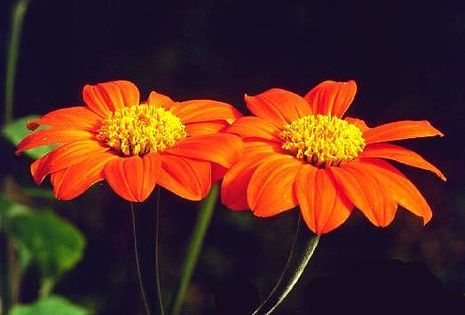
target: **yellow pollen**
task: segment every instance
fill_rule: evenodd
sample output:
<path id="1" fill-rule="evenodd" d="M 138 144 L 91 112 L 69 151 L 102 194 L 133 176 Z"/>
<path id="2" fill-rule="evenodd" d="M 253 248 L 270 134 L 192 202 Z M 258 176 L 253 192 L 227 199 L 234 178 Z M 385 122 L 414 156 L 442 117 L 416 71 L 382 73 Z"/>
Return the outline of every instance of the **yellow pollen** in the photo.
<path id="1" fill-rule="evenodd" d="M 170 112 L 160 107 L 152 106 L 145 104 L 121 108 L 111 113 L 104 121 L 98 132 L 97 138 L 116 151 L 128 156 L 137 155 L 141 156 L 150 152 L 156 152 L 163 151 L 171 147 L 177 142 L 187 137 L 185 127 L 179 118 Z"/>
<path id="2" fill-rule="evenodd" d="M 364 149 L 366 144 L 361 131 L 358 127 L 346 121 L 336 117 L 323 115 L 307 115 L 290 123 L 285 125 L 280 135 L 283 141 L 282 148 L 288 151 L 296 157 L 317 166 L 338 165 L 343 162 L 356 158 Z"/>

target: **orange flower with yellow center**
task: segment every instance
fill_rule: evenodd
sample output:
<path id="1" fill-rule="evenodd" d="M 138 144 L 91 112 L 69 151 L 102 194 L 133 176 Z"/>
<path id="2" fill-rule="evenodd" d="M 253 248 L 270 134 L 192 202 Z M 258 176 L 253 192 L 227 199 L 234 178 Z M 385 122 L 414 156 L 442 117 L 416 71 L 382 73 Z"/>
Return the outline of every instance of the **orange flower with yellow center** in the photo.
<path id="1" fill-rule="evenodd" d="M 255 96 L 245 96 L 246 105 L 255 116 L 240 117 L 227 131 L 241 136 L 245 143 L 244 157 L 228 171 L 224 178 L 222 186 L 222 202 L 233 210 L 251 209 L 256 216 L 266 217 L 275 215 L 298 206 L 308 227 L 317 234 L 329 233 L 346 221 L 355 205 L 376 226 L 385 227 L 392 222 L 399 205 L 423 218 L 424 225 L 433 217 L 430 207 L 416 187 L 398 170 L 384 159 L 391 160 L 433 172 L 445 181 L 444 175 L 434 166 L 415 153 L 405 148 L 385 142 L 412 138 L 444 135 L 425 121 L 399 121 L 370 128 L 361 120 L 343 116 L 355 97 L 356 85 L 354 81 L 344 82 L 325 81 L 310 91 L 303 97 L 282 89 L 272 89 Z"/>
<path id="2" fill-rule="evenodd" d="M 28 128 L 34 130 L 41 125 L 51 127 L 36 131 L 25 137 L 18 145 L 18 153 L 41 145 L 60 144 L 54 150 L 31 164 L 31 171 L 35 181 L 39 184 L 50 174 L 55 196 L 59 199 L 68 200 L 77 197 L 95 183 L 105 179 L 115 192 L 128 201 L 141 202 L 147 199 L 157 184 L 184 198 L 192 200 L 201 200 L 208 192 L 212 182 L 222 177 L 224 173 L 242 154 L 243 147 L 242 140 L 236 135 L 220 132 L 241 116 L 230 104 L 209 100 L 194 100 L 183 102 L 175 102 L 168 97 L 152 91 L 147 102 L 140 103 L 139 89 L 132 83 L 127 81 L 114 81 L 94 85 L 86 85 L 83 90 L 84 102 L 88 105 L 60 109 L 49 113 L 37 120 L 28 123 Z"/>

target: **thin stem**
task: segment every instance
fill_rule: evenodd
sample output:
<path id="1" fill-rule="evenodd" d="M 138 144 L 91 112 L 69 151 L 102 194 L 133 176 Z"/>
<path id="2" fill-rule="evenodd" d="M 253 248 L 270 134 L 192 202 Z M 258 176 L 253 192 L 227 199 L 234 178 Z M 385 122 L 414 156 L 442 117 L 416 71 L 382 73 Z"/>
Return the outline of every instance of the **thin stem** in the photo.
<path id="1" fill-rule="evenodd" d="M 160 189 L 158 186 L 156 194 L 156 220 L 155 243 L 155 266 L 156 282 L 157 296 L 158 294 L 159 310 L 161 315 L 165 315 L 162 296 L 161 286 L 160 269 L 159 247 L 160 231 L 159 233 L 160 223 L 160 209 L 161 199 Z"/>
<path id="2" fill-rule="evenodd" d="M 137 234 L 136 226 L 135 211 L 133 203 L 131 201 L 130 206 L 131 210 L 132 226 L 133 230 L 134 248 L 135 253 L 136 265 L 140 289 L 143 300 L 144 307 L 147 315 L 151 315 L 149 304 L 148 305 L 146 294 L 143 283 L 142 278 L 140 263 L 139 251 L 138 247 Z"/>
<path id="3" fill-rule="evenodd" d="M 17 0 L 13 6 L 11 14 L 12 21 L 11 22 L 11 26 L 6 63 L 5 93 L 4 123 L 6 124 L 10 122 L 13 117 L 14 89 L 18 56 L 19 52 L 19 45 L 21 36 L 24 17 L 27 11 L 30 0 Z"/>
<path id="4" fill-rule="evenodd" d="M 255 311 L 252 315 L 266 315 L 271 314 L 276 307 L 282 302 L 298 281 L 314 252 L 314 251 L 318 244 L 319 236 L 314 234 L 309 231 L 306 225 L 301 222 L 302 220 L 299 214 L 298 225 L 291 252 L 285 267 L 277 283 L 267 298 Z"/>
<path id="5" fill-rule="evenodd" d="M 45 278 L 42 282 L 39 292 L 40 299 L 41 298 L 45 298 L 49 296 L 53 289 L 55 285 L 55 283 L 53 279 L 51 278 Z"/>
<path id="6" fill-rule="evenodd" d="M 173 305 L 171 315 L 180 315 L 187 290 L 195 267 L 202 247 L 206 232 L 210 223 L 219 193 L 219 184 L 213 184 L 209 193 L 202 203 L 195 227 L 192 235 L 182 270 L 181 278 L 179 286 Z"/>

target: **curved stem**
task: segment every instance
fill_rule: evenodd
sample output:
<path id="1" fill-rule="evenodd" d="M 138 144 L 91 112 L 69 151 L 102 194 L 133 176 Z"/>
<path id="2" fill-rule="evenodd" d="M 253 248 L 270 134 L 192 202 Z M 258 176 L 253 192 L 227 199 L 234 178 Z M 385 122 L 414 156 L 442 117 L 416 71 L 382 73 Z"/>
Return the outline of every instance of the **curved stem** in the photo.
<path id="1" fill-rule="evenodd" d="M 139 281 L 139 284 L 145 310 L 148 315 L 156 314 L 165 315 L 162 299 L 160 275 L 159 270 L 160 261 L 159 256 L 159 230 L 160 226 L 159 222 L 160 210 L 160 191 L 158 187 L 155 196 L 156 209 L 154 214 L 153 207 L 141 207 L 134 211 L 135 205 L 131 203 L 132 222 L 133 226 L 135 254 Z"/>
<path id="2" fill-rule="evenodd" d="M 136 263 L 137 273 L 138 275 L 139 285 L 142 297 L 145 310 L 147 315 L 151 314 L 149 305 L 147 299 L 146 294 L 143 283 L 140 262 L 138 243 L 137 232 L 136 224 L 135 211 L 133 203 L 131 201 L 130 205 L 131 211 L 132 225 L 133 231 L 134 247 Z"/>
<path id="3" fill-rule="evenodd" d="M 181 311 L 186 293 L 195 267 L 200 253 L 207 229 L 211 220 L 215 206 L 219 193 L 219 184 L 213 184 L 207 197 L 203 200 L 196 224 L 192 235 L 184 264 L 182 268 L 181 280 L 176 294 L 171 313 L 173 315 L 179 315 Z"/>
<path id="4" fill-rule="evenodd" d="M 267 298 L 255 311 L 252 315 L 264 315 L 271 314 L 276 307 L 282 302 L 298 281 L 306 267 L 316 248 L 320 237 L 309 231 L 299 215 L 298 225 L 291 252 L 285 267 L 277 283 Z"/>

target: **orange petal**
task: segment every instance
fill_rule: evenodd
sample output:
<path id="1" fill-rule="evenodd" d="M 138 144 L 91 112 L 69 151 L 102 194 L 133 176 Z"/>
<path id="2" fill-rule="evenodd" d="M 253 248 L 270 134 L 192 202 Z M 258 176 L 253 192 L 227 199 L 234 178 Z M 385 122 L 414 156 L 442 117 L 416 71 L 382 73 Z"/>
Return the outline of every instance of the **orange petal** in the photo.
<path id="1" fill-rule="evenodd" d="M 386 186 L 393 198 L 397 203 L 417 216 L 422 217 L 425 224 L 431 220 L 432 212 L 428 204 L 425 199 L 415 186 L 397 169 L 387 162 L 379 159 L 364 159 L 359 161 L 364 169 L 373 174 Z"/>
<path id="2" fill-rule="evenodd" d="M 86 140 L 82 141 L 75 141 L 56 148 L 47 154 L 35 161 L 31 165 L 31 172 L 36 183 L 40 184 L 48 174 L 53 173 L 70 166 L 87 160 L 90 156 L 95 154 L 99 155 L 104 152 L 109 150 L 109 148 L 101 145 L 99 142 L 93 141 Z"/>
<path id="3" fill-rule="evenodd" d="M 244 138 L 259 138 L 279 142 L 279 134 L 281 130 L 273 124 L 268 121 L 258 117 L 252 116 L 248 116 L 239 118 L 232 126 L 227 129 L 227 132 L 233 133 L 238 135 Z"/>
<path id="4" fill-rule="evenodd" d="M 53 128 L 51 129 L 40 130 L 30 134 L 21 140 L 21 142 L 17 145 L 17 149 L 16 154 L 20 154 L 21 152 L 32 148 L 46 145 L 57 144 L 63 144 L 75 141 L 84 140 L 91 140 L 95 135 L 88 131 L 76 129 Z"/>
<path id="5" fill-rule="evenodd" d="M 308 227 L 315 233 L 320 235 L 334 230 L 347 220 L 352 210 L 353 204 L 342 194 L 338 190 L 334 179 L 326 169 L 320 169 L 308 164 L 301 167 L 296 179 L 296 192 L 302 215 Z"/>
<path id="6" fill-rule="evenodd" d="M 258 139 L 254 139 L 250 138 L 251 139 L 245 139 L 244 144 L 244 158 L 247 156 L 261 154 L 265 153 L 266 154 L 273 153 L 288 154 L 281 148 L 281 144 L 279 143 L 274 142 L 265 140 Z"/>
<path id="7" fill-rule="evenodd" d="M 101 122 L 101 118 L 92 111 L 86 107 L 82 106 L 73 107 L 65 108 L 53 111 L 36 120 L 30 121 L 27 124 L 28 129 L 34 130 L 41 125 L 49 126 L 59 128 L 81 129 L 88 130 L 95 130 L 99 127 Z"/>
<path id="8" fill-rule="evenodd" d="M 281 127 L 286 124 L 296 119 L 312 113 L 311 109 L 306 101 L 300 96 L 289 91 L 277 88 L 273 88 L 255 96 L 251 96 L 245 95 L 245 100 L 250 111 L 257 116 L 276 125 L 277 127 Z"/>
<path id="9" fill-rule="evenodd" d="M 351 117 L 347 117 L 343 119 L 350 123 L 356 126 L 363 132 L 364 132 L 369 128 L 365 122 L 364 120 L 359 119 Z"/>
<path id="10" fill-rule="evenodd" d="M 217 163 L 228 168 L 239 159 L 243 152 L 243 142 L 238 136 L 225 133 L 214 134 L 187 138 L 184 140 L 179 142 L 173 147 L 164 152 L 174 155 L 201 160 Z"/>
<path id="11" fill-rule="evenodd" d="M 210 100 L 193 100 L 189 101 L 174 104 L 170 109 L 172 113 L 180 118 L 184 124 L 194 122 L 223 120 L 231 124 L 242 115 L 234 108 L 234 107 L 226 103 Z"/>
<path id="12" fill-rule="evenodd" d="M 229 126 L 230 125 L 226 122 L 222 120 L 219 120 L 215 121 L 211 121 L 194 123 L 190 123 L 185 125 L 185 129 L 188 135 L 191 136 L 198 136 L 203 135 L 214 134 L 219 132 L 225 130 L 227 126 Z"/>
<path id="13" fill-rule="evenodd" d="M 222 185 L 221 196 L 222 203 L 232 210 L 248 210 L 250 207 L 247 201 L 247 188 L 251 178 L 258 166 L 259 166 L 275 153 L 269 152 L 268 153 L 251 155 L 240 160 L 227 172 L 223 179 Z"/>
<path id="14" fill-rule="evenodd" d="M 443 135 L 440 131 L 436 129 L 427 121 L 411 121 L 408 120 L 404 121 L 400 121 L 384 124 L 367 130 L 362 134 L 367 144 L 371 144 L 376 143 L 413 138 L 437 136 L 438 135 L 442 137 Z"/>
<path id="15" fill-rule="evenodd" d="M 53 187 L 55 198 L 62 200 L 70 200 L 75 198 L 85 192 L 92 185 L 104 179 L 103 170 L 106 164 L 115 159 L 120 158 L 113 154 L 106 152 L 99 155 L 96 154 L 91 156 L 86 160 L 59 171 L 51 175 L 51 180 Z"/>
<path id="16" fill-rule="evenodd" d="M 96 113 L 105 119 L 109 113 L 125 106 L 139 105 L 140 97 L 139 90 L 132 82 L 120 80 L 121 81 L 113 81 L 102 83 L 95 85 L 85 85 L 83 89 L 83 94 L 84 102 Z"/>
<path id="17" fill-rule="evenodd" d="M 389 225 L 393 221 L 397 209 L 397 205 L 390 194 L 387 190 L 384 183 L 377 177 L 372 174 L 366 172 L 360 165 L 353 163 L 348 163 L 340 167 L 331 167 L 329 171 L 334 175 L 339 187 L 348 198 L 375 226 L 384 227 Z"/>
<path id="18" fill-rule="evenodd" d="M 433 172 L 444 181 L 446 181 L 445 177 L 440 170 L 430 163 L 424 159 L 418 154 L 414 152 L 403 147 L 387 143 L 381 143 L 377 144 L 371 144 L 367 146 L 364 150 L 359 156 L 359 158 L 380 158 L 389 159 L 408 165 Z"/>
<path id="19" fill-rule="evenodd" d="M 162 107 L 166 109 L 170 109 L 175 103 L 171 98 L 162 94 L 161 94 L 154 91 L 150 92 L 149 97 L 147 103 L 152 106 L 161 107 Z"/>
<path id="20" fill-rule="evenodd" d="M 149 197 L 155 187 L 158 178 L 160 174 L 161 166 L 161 158 L 159 154 L 147 154 L 142 157 L 138 156 L 134 156 L 116 159 L 107 164 L 104 169 L 105 178 L 114 191 L 120 196 L 125 199 L 132 202 L 143 202 Z"/>
<path id="21" fill-rule="evenodd" d="M 293 208 L 298 204 L 294 189 L 294 184 L 297 173 L 301 165 L 299 161 L 288 155 L 273 154 L 258 167 L 251 178 L 247 190 L 247 199 L 250 207 L 256 216 L 265 217 L 272 216 Z"/>
<path id="22" fill-rule="evenodd" d="M 210 189 L 211 183 L 211 167 L 209 162 L 195 160 L 163 153 L 162 158 L 162 169 L 158 183 L 161 186 L 169 190 L 183 198 L 191 200 L 200 200 L 206 196 Z"/>
<path id="23" fill-rule="evenodd" d="M 351 80 L 347 82 L 324 81 L 311 90 L 305 95 L 305 99 L 310 105 L 314 114 L 318 114 L 335 116 L 341 118 L 350 106 L 355 96 L 357 89 L 355 81 Z"/>

